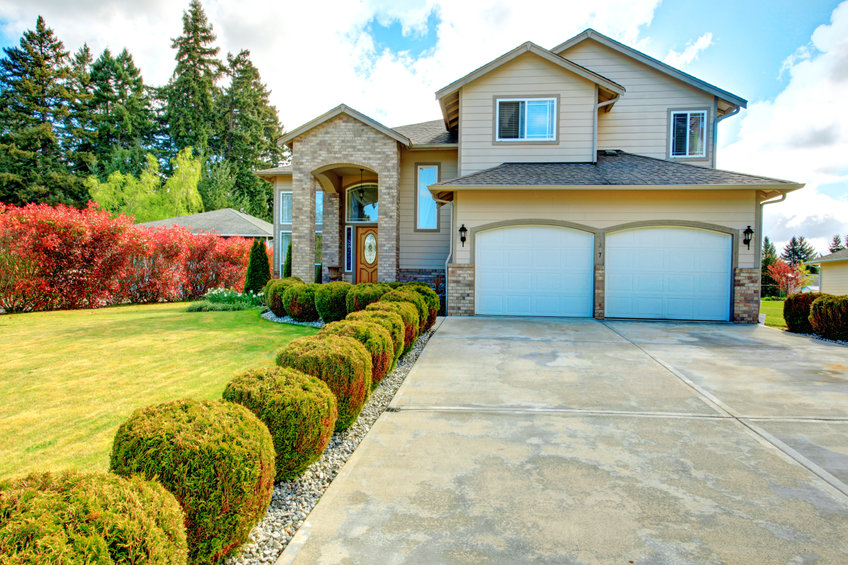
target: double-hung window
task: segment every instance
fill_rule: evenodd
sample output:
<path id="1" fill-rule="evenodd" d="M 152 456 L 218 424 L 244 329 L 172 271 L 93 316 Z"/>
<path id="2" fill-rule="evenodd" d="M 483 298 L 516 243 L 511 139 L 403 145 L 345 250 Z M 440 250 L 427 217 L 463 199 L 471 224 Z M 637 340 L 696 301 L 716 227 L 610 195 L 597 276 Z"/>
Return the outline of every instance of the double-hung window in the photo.
<path id="1" fill-rule="evenodd" d="M 699 111 L 671 111 L 671 129 L 670 152 L 671 157 L 706 157 L 706 119 L 707 113 L 704 109 Z"/>
<path id="2" fill-rule="evenodd" d="M 280 201 L 279 224 L 292 224 L 292 192 L 280 192 Z"/>
<path id="3" fill-rule="evenodd" d="M 557 102 L 556 98 L 531 98 L 523 99 L 512 98 L 497 100 L 496 119 L 497 134 L 496 141 L 556 141 L 556 128 Z"/>
<path id="4" fill-rule="evenodd" d="M 438 206 L 427 187 L 438 182 L 439 169 L 438 165 L 417 165 L 416 196 L 416 230 L 431 230 L 435 231 L 439 229 L 438 220 Z"/>

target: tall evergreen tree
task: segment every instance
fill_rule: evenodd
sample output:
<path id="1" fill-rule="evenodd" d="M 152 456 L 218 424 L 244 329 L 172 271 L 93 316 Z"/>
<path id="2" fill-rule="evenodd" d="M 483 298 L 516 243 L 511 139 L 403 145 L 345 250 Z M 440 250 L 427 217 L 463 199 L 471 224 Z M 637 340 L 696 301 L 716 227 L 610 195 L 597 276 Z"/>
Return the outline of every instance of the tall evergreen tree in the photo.
<path id="1" fill-rule="evenodd" d="M 776 262 L 778 258 L 775 245 L 771 241 L 768 236 L 764 236 L 763 242 L 761 264 L 761 296 L 776 296 L 780 293 L 777 281 L 769 274 L 768 267 Z"/>
<path id="2" fill-rule="evenodd" d="M 834 235 L 832 241 L 829 246 L 829 251 L 832 253 L 845 249 L 845 247 L 842 242 L 840 235 L 836 234 L 838 235 Z"/>
<path id="3" fill-rule="evenodd" d="M 183 15 L 183 34 L 172 41 L 172 48 L 177 50 L 176 59 L 177 63 L 171 80 L 165 89 L 166 107 L 166 119 L 172 143 L 177 151 L 191 145 L 200 156 L 206 156 L 210 140 L 216 128 L 215 123 L 214 101 L 216 96 L 216 83 L 222 73 L 222 65 L 217 56 L 219 50 L 214 44 L 216 37 L 199 0 L 191 0 L 189 8 Z"/>
<path id="4" fill-rule="evenodd" d="M 81 181 L 70 174 L 67 165 L 68 160 L 63 144 L 66 133 L 64 129 L 72 97 L 67 87 L 70 73 L 69 56 L 63 44 L 47 26 L 43 18 L 39 16 L 34 30 L 24 32 L 18 47 L 4 48 L 5 57 L 0 62 L 0 201 L 17 204 L 35 201 L 41 202 L 82 204 L 86 197 Z"/>
<path id="5" fill-rule="evenodd" d="M 93 88 L 91 78 L 91 67 L 93 59 L 90 49 L 86 43 L 74 55 L 71 62 L 68 84 L 70 99 L 65 129 L 67 140 L 66 146 L 71 170 L 75 173 L 81 175 L 90 174 L 96 167 L 97 158 L 93 141 L 95 136 L 92 109 Z"/>
<path id="6" fill-rule="evenodd" d="M 815 258 L 816 254 L 814 247 L 802 236 L 793 236 L 783 250 L 781 258 L 792 266 L 795 266 L 801 263 L 805 263 Z"/>

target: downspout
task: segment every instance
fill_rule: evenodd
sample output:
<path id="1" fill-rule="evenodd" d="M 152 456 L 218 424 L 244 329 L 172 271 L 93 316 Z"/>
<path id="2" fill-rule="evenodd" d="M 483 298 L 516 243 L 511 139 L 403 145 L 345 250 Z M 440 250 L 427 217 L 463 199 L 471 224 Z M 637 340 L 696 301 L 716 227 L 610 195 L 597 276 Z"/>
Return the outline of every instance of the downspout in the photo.
<path id="1" fill-rule="evenodd" d="M 451 206 L 450 213 L 449 252 L 445 262 L 445 306 L 445 313 L 447 316 L 448 308 L 448 267 L 452 259 L 453 243 L 453 232 L 454 218 L 452 202 L 433 197 L 435 201 L 440 204 L 445 204 Z"/>
<path id="2" fill-rule="evenodd" d="M 766 200 L 759 203 L 759 213 L 757 219 L 757 231 L 759 232 L 758 241 L 758 246 L 755 253 L 755 264 L 761 267 L 762 265 L 762 243 L 764 235 L 763 234 L 763 207 L 766 205 L 778 203 L 782 202 L 786 199 L 787 193 L 784 192 L 774 199 L 770 200 Z"/>

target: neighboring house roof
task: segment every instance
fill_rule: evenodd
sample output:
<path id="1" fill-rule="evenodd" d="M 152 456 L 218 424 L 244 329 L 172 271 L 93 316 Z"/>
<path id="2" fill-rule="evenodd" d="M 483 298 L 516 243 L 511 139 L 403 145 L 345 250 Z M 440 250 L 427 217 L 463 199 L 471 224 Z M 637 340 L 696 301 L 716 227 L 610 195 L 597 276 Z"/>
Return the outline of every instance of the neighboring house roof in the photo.
<path id="1" fill-rule="evenodd" d="M 255 175 L 266 180 L 269 180 L 269 177 L 286 176 L 292 176 L 292 167 L 289 163 L 289 165 L 260 170 L 254 172 Z"/>
<path id="2" fill-rule="evenodd" d="M 411 141 L 405 136 L 400 134 L 396 131 L 351 108 L 344 104 L 340 105 L 293 130 L 285 134 L 280 141 L 283 144 L 288 144 L 297 137 L 321 124 L 330 120 L 342 114 L 345 114 L 365 124 L 370 126 L 409 148 Z"/>
<path id="3" fill-rule="evenodd" d="M 835 252 L 810 261 L 810 263 L 815 264 L 835 262 L 842 261 L 848 261 L 848 249 L 844 249 Z"/>
<path id="4" fill-rule="evenodd" d="M 444 146 L 456 147 L 458 142 L 456 133 L 447 130 L 443 120 L 435 120 L 425 122 L 394 127 L 395 131 L 410 139 L 413 148 L 419 147 Z"/>
<path id="5" fill-rule="evenodd" d="M 786 192 L 800 188 L 804 185 L 782 180 L 678 163 L 617 151 L 598 151 L 598 163 L 573 163 L 551 162 L 529 163 L 504 163 L 495 167 L 431 185 L 429 190 L 442 193 L 446 189 L 458 189 L 504 187 L 514 188 L 520 186 L 537 189 L 548 187 L 557 188 L 568 186 L 591 188 L 614 187 L 614 188 L 656 186 L 668 188 L 697 186 L 713 188 L 727 188 L 761 186 Z"/>
<path id="6" fill-rule="evenodd" d="M 562 68 L 586 79 L 617 95 L 623 94 L 626 90 L 623 86 L 597 73 L 553 53 L 533 43 L 528 41 L 494 60 L 484 65 L 436 92 L 436 98 L 439 102 L 442 110 L 445 126 L 449 129 L 455 128 L 458 123 L 458 92 L 464 86 L 491 72 L 525 53 L 532 53 Z"/>
<path id="7" fill-rule="evenodd" d="M 610 38 L 590 28 L 589 28 L 550 50 L 558 56 L 571 47 L 584 41 L 590 39 L 632 58 L 644 64 L 690 85 L 714 95 L 732 104 L 743 108 L 747 108 L 747 100 L 686 73 Z"/>
<path id="8" fill-rule="evenodd" d="M 265 238 L 273 237 L 273 227 L 271 223 L 231 208 L 225 208 L 217 210 L 201 213 L 137 224 L 146 227 L 155 227 L 176 225 L 187 228 L 194 233 L 200 233 L 213 232 L 222 236 L 260 237 Z"/>

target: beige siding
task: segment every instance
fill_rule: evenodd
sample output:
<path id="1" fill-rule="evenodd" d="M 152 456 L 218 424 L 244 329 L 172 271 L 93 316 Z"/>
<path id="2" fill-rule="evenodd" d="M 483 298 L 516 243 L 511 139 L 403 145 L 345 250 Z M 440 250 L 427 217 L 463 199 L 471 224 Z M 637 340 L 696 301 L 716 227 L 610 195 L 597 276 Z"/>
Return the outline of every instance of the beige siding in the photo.
<path id="1" fill-rule="evenodd" d="M 577 223 L 600 229 L 632 222 L 675 220 L 714 224 L 742 231 L 749 225 L 754 225 L 757 209 L 754 190 L 668 191 L 551 191 L 464 191 L 456 194 L 457 225 L 465 224 L 468 229 L 500 221 L 544 219 Z M 754 267 L 756 262 L 754 246 L 749 250 L 740 243 L 738 267 Z M 471 245 L 461 246 L 456 243 L 456 263 L 472 263 Z"/>
<path id="2" fill-rule="evenodd" d="M 464 87 L 461 92 L 460 127 L 462 176 L 506 162 L 570 161 L 583 162 L 592 160 L 595 87 L 593 83 L 569 72 L 529 52 L 519 57 Z M 559 96 L 558 117 L 558 142 L 545 144 L 520 142 L 494 143 L 494 97 L 548 96 Z"/>
<path id="3" fill-rule="evenodd" d="M 601 111 L 598 117 L 598 149 L 619 149 L 629 152 L 664 159 L 668 158 L 669 144 L 669 109 L 708 109 L 707 137 L 708 149 L 707 158 L 701 160 L 687 159 L 682 162 L 711 167 L 715 146 L 712 126 L 714 97 L 634 60 L 592 40 L 586 40 L 574 46 L 561 54 L 565 58 L 588 68 L 624 86 L 627 91 L 608 113 Z"/>
<path id="4" fill-rule="evenodd" d="M 844 295 L 848 295 L 848 261 L 840 261 L 842 262 L 826 263 L 821 264 L 821 292 L 829 294 Z"/>
<path id="5" fill-rule="evenodd" d="M 449 248 L 450 206 L 440 207 L 439 232 L 415 232 L 416 164 L 431 164 L 438 163 L 440 167 L 440 181 L 457 177 L 457 154 L 456 150 L 444 151 L 409 151 L 403 150 L 401 156 L 399 191 L 399 219 L 400 225 L 399 240 L 399 269 L 433 269 L 444 268 Z"/>

